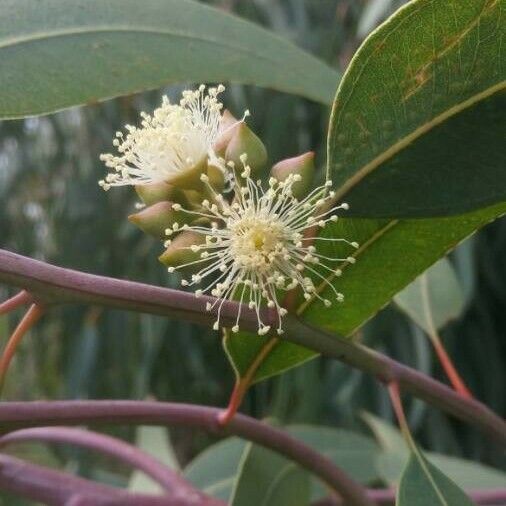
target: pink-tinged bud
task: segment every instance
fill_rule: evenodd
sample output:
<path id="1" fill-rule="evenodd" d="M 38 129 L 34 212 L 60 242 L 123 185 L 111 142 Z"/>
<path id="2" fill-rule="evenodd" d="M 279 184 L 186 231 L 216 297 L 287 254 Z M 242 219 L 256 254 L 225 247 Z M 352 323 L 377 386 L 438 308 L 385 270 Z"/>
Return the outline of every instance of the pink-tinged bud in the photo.
<path id="1" fill-rule="evenodd" d="M 166 236 L 165 230 L 172 227 L 175 222 L 182 225 L 190 220 L 191 216 L 183 211 L 173 209 L 173 203 L 164 201 L 156 203 L 128 217 L 129 221 L 137 226 L 144 232 L 157 238 L 164 239 Z"/>
<path id="2" fill-rule="evenodd" d="M 232 161 L 240 171 L 243 166 L 241 159 L 243 154 L 247 154 L 246 164 L 250 166 L 252 173 L 260 172 L 265 166 L 267 162 L 267 152 L 263 143 L 243 121 L 234 129 L 233 135 L 228 144 L 225 154 L 226 161 Z"/>
<path id="3" fill-rule="evenodd" d="M 175 200 L 175 196 L 178 190 L 172 186 L 164 182 L 156 183 L 142 185 L 136 185 L 135 189 L 138 195 L 145 205 L 150 206 L 156 203 L 164 201 Z"/>
<path id="4" fill-rule="evenodd" d="M 205 248 L 205 236 L 196 232 L 186 230 L 179 233 L 168 245 L 165 252 L 159 256 L 159 261 L 169 268 L 177 268 L 183 265 L 200 259 L 201 255 Z M 194 269 L 190 267 L 181 269 L 181 272 L 190 272 Z"/>
<path id="5" fill-rule="evenodd" d="M 228 109 L 225 109 L 222 115 L 220 123 L 220 133 L 218 138 L 214 146 L 215 153 L 219 156 L 224 156 L 227 147 L 229 142 L 240 123 L 238 119 L 233 116 Z"/>
<path id="6" fill-rule="evenodd" d="M 311 187 L 315 172 L 314 157 L 314 152 L 308 152 L 298 156 L 283 160 L 282 160 L 274 165 L 271 170 L 271 175 L 279 181 L 284 181 L 290 174 L 298 175 L 302 178 L 293 184 L 292 189 L 294 196 L 300 199 L 304 197 Z"/>

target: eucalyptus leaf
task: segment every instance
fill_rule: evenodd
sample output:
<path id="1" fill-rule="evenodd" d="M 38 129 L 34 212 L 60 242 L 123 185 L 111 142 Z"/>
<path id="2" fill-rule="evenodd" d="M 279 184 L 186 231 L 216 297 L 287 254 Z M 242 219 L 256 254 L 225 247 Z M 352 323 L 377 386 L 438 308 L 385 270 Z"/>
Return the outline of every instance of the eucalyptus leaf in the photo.
<path id="1" fill-rule="evenodd" d="M 310 497 L 310 485 L 308 473 L 301 469 L 294 463 L 269 450 L 259 446 L 248 443 L 242 457 L 232 494 L 230 506 L 308 506 Z"/>
<path id="2" fill-rule="evenodd" d="M 364 484 L 372 484 L 380 478 L 375 463 L 378 456 L 378 447 L 371 438 L 348 430 L 312 425 L 293 425 L 285 428 L 292 436 L 308 445 L 331 460 L 356 480 Z M 228 501 L 232 493 L 233 487 L 240 468 L 240 464 L 246 451 L 246 442 L 235 437 L 226 439 L 209 447 L 196 457 L 184 470 L 184 476 L 199 489 L 212 496 Z M 316 478 L 311 475 L 311 500 L 317 500 L 327 495 L 327 488 Z M 285 465 L 291 464 L 288 460 L 284 459 Z"/>
<path id="3" fill-rule="evenodd" d="M 415 0 L 408 3 L 369 36 L 355 55 L 342 80 L 335 99 L 330 125 L 328 144 L 328 172 L 337 187 L 337 199 L 349 202 L 351 215 L 365 217 L 424 217 L 463 213 L 506 200 L 506 145 L 504 141 L 506 96 L 503 91 L 506 85 L 506 71 L 503 38 L 506 26 L 505 17 L 500 15 L 506 4 L 505 0 Z"/>
<path id="4" fill-rule="evenodd" d="M 391 424 L 369 413 L 364 413 L 363 417 L 367 424 L 375 435 L 376 439 L 382 450 L 377 453 L 377 468 L 380 478 L 392 486 L 397 486 L 401 478 L 402 472 L 410 457 L 410 453 L 399 430 Z M 481 463 L 433 452 L 426 452 L 425 456 L 428 461 L 438 468 L 456 484 L 463 489 L 490 489 L 503 487 L 506 482 L 506 473 Z"/>
<path id="5" fill-rule="evenodd" d="M 425 459 L 425 458 L 417 448 L 412 452 L 399 484 L 397 495 L 396 506 L 426 506 L 429 504 L 435 506 L 471 506 L 474 504 L 463 491 L 436 467 Z"/>
<path id="6" fill-rule="evenodd" d="M 231 495 L 238 471 L 239 465 L 247 444 L 244 440 L 235 437 L 228 438 L 209 447 L 193 459 L 184 470 L 184 477 L 204 493 L 225 501 L 228 501 Z"/>
<path id="7" fill-rule="evenodd" d="M 159 87 L 174 82 L 218 82 L 231 81 L 268 87 L 305 96 L 324 103 L 330 103 L 338 82 L 338 74 L 319 60 L 265 29 L 216 9 L 191 0 L 72 0 L 40 0 L 36 5 L 30 0 L 0 0 L 0 58 L 2 62 L 0 77 L 0 118 L 15 118 L 51 112 L 75 105 L 94 103 L 104 99 Z"/>
<path id="8" fill-rule="evenodd" d="M 179 471 L 179 465 L 165 427 L 149 426 L 139 426 L 136 430 L 136 446 L 140 449 L 154 457 L 160 462 L 175 471 Z M 140 493 L 159 493 L 163 491 L 162 487 L 140 471 L 134 471 L 129 479 L 128 489 Z"/>
<path id="9" fill-rule="evenodd" d="M 434 330 L 439 330 L 451 321 L 459 317 L 465 306 L 464 295 L 455 271 L 448 258 L 442 258 L 394 297 L 396 304 L 417 324 L 428 334 L 433 334 Z"/>

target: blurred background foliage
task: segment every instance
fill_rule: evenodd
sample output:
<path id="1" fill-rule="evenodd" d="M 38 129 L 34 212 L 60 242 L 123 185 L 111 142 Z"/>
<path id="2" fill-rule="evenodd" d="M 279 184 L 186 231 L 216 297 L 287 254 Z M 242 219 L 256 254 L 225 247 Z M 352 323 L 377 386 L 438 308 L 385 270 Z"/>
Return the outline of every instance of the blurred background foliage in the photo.
<path id="1" fill-rule="evenodd" d="M 65 111 L 49 116 L 0 123 L 0 247 L 46 261 L 86 271 L 173 287 L 178 284 L 156 260 L 162 246 L 136 229 L 125 218 L 134 210 L 135 196 L 129 187 L 105 194 L 96 184 L 105 171 L 98 154 L 111 151 L 113 133 L 127 123 L 136 123 L 140 111 L 156 108 L 163 93 L 177 100 L 183 85 Z M 8 400 L 87 398 L 155 399 L 225 406 L 234 380 L 216 332 L 163 318 L 91 307 L 64 307 L 52 311 L 23 343 L 11 368 L 5 394 Z M 505 414 L 506 314 L 506 219 L 490 225 L 460 246 L 450 257 L 469 300 L 463 313 L 441 332 L 445 345 L 471 390 L 496 412 Z M 284 423 L 316 423 L 367 431 L 359 416 L 364 409 L 389 420 L 393 418 L 387 394 L 374 380 L 337 362 L 319 358 L 251 389 L 241 410 L 256 417 L 273 417 Z M 403 2 L 388 0 L 214 0 L 212 4 L 264 25 L 343 71 L 362 39 Z M 253 113 L 248 123 L 263 138 L 273 162 L 313 148 L 322 167 L 329 110 L 307 100 L 264 89 L 230 85 L 224 96 L 224 104 L 238 116 L 248 107 Z M 417 440 L 428 449 L 498 465 L 503 463 L 496 448 L 475 431 L 416 401 L 407 400 L 409 419 Z M 429 341 L 413 323 L 391 304 L 362 329 L 359 337 L 372 347 L 444 381 Z M 121 483 L 125 472 L 110 466 L 97 466 L 98 458 L 76 450 L 60 449 L 54 454 L 39 454 L 38 459 L 57 458 L 85 476 Z M 211 441 L 206 435 L 172 430 L 172 443 L 181 462 L 186 462 Z M 4 343 L 20 314 L 0 318 L 0 339 Z M 132 440 L 133 428 L 117 428 L 110 432 Z M 0 299 L 5 299 L 11 292 L 0 286 Z"/>

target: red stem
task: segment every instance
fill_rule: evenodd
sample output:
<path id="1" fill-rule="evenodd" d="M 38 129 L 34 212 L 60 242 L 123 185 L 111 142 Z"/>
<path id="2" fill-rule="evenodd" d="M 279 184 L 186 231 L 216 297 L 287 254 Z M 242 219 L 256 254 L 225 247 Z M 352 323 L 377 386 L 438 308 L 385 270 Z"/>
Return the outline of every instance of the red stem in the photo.
<path id="1" fill-rule="evenodd" d="M 456 369 L 451 359 L 447 353 L 442 343 L 439 339 L 432 339 L 432 341 L 442 367 L 456 392 L 468 399 L 472 399 L 473 395 L 466 386 Z"/>
<path id="2" fill-rule="evenodd" d="M 25 305 L 33 301 L 33 297 L 27 291 L 23 290 L 15 296 L 0 304 L 0 315 L 6 314 L 12 311 L 20 306 Z"/>
<path id="3" fill-rule="evenodd" d="M 269 354 L 279 341 L 279 339 L 272 337 L 267 341 L 246 371 L 243 376 L 237 378 L 234 388 L 231 395 L 227 409 L 220 414 L 218 418 L 219 424 L 223 426 L 230 422 L 230 421 L 237 412 L 248 389 L 251 384 L 258 369 L 268 354 Z"/>
<path id="4" fill-rule="evenodd" d="M 0 391 L 2 390 L 9 365 L 15 353 L 17 348 L 23 337 L 37 322 L 43 314 L 44 310 L 42 306 L 36 303 L 33 303 L 25 315 L 18 325 L 9 339 L 0 359 Z"/>

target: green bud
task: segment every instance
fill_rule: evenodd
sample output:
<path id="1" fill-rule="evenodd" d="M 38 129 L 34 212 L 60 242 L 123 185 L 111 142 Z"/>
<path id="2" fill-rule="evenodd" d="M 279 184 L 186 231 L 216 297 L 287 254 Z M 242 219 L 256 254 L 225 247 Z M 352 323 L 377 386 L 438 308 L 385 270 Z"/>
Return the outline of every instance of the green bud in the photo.
<path id="1" fill-rule="evenodd" d="M 226 149 L 236 129 L 239 125 L 239 121 L 232 115 L 228 109 L 225 109 L 222 115 L 220 126 L 221 133 L 216 142 L 214 146 L 214 150 L 217 155 L 224 157 Z"/>
<path id="2" fill-rule="evenodd" d="M 165 230 L 172 227 L 175 222 L 181 225 L 189 221 L 192 216 L 181 210 L 174 210 L 172 202 L 159 202 L 127 217 L 129 221 L 137 226 L 146 233 L 155 237 L 162 239 L 166 238 Z"/>
<path id="3" fill-rule="evenodd" d="M 196 251 L 192 251 L 191 247 L 198 247 L 206 243 L 204 235 L 189 230 L 185 230 L 178 234 L 168 245 L 165 252 L 159 257 L 160 262 L 170 268 L 173 267 L 177 267 L 193 261 L 199 260 L 201 257 L 202 250 Z M 188 268 L 183 268 L 180 272 L 190 272 L 193 270 L 190 265 Z"/>
<path id="4" fill-rule="evenodd" d="M 177 193 L 177 189 L 170 185 L 164 182 L 156 183 L 142 185 L 136 185 L 135 189 L 137 193 L 140 198 L 146 205 L 150 206 L 154 204 L 159 202 L 171 200 L 175 200 L 175 194 Z"/>
<path id="5" fill-rule="evenodd" d="M 301 181 L 295 182 L 292 187 L 292 190 L 295 197 L 301 199 L 307 194 L 311 187 L 315 172 L 314 159 L 314 152 L 308 152 L 298 156 L 283 160 L 282 160 L 274 165 L 271 170 L 271 175 L 279 181 L 283 181 L 291 174 L 297 174 L 301 176 Z"/>
<path id="6" fill-rule="evenodd" d="M 207 167 L 207 157 L 205 157 L 197 163 L 192 167 L 186 170 L 178 172 L 166 181 L 171 185 L 179 189 L 200 189 L 202 186 L 202 182 L 200 176 L 206 171 Z"/>
<path id="7" fill-rule="evenodd" d="M 222 169 L 219 168 L 209 163 L 208 167 L 207 174 L 209 178 L 209 183 L 212 187 L 217 193 L 221 193 L 225 186 L 225 178 Z"/>
<path id="8" fill-rule="evenodd" d="M 227 147 L 224 158 L 228 161 L 233 161 L 236 167 L 241 171 L 242 165 L 240 158 L 242 154 L 247 153 L 247 164 L 251 167 L 252 173 L 261 171 L 265 166 L 267 162 L 267 152 L 263 143 L 244 122 L 240 122 L 236 128 L 233 128 L 233 134 Z"/>

